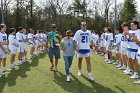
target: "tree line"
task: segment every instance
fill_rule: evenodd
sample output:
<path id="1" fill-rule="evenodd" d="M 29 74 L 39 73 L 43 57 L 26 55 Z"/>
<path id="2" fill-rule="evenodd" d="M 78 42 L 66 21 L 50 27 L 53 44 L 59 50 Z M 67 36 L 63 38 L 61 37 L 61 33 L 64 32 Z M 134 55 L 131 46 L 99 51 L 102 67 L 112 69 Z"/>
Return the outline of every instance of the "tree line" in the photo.
<path id="1" fill-rule="evenodd" d="M 64 35 L 65 31 L 69 29 L 70 29 L 74 32 L 80 28 L 80 25 L 79 25 L 81 21 L 86 21 L 88 24 L 88 28 L 91 29 L 97 30 L 99 32 L 101 31 L 103 27 L 107 26 L 114 27 L 115 15 L 116 14 L 117 27 L 119 27 L 122 22 L 131 22 L 132 20 L 136 20 L 140 21 L 140 15 L 137 9 L 137 2 L 134 0 L 125 0 L 125 1 L 121 3 L 117 3 L 115 11 L 115 1 L 113 0 L 43 0 L 38 4 L 33 0 L 4 0 L 2 5 L 1 3 L 1 11 L 3 10 L 4 17 L 4 21 L 8 28 L 13 27 L 17 28 L 20 26 L 31 28 L 35 30 L 39 29 L 40 30 L 50 31 L 51 29 L 51 24 L 53 23 L 57 24 L 58 30 L 59 31 Z M 0 22 L 2 22 L 2 12 L 0 12 L 1 19 Z"/>

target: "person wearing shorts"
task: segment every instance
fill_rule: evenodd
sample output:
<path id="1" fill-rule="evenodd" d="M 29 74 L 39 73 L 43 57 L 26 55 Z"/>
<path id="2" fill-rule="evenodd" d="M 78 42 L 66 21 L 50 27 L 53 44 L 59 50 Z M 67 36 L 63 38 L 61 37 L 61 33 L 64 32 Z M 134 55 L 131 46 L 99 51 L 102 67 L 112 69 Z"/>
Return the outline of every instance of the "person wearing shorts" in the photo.
<path id="1" fill-rule="evenodd" d="M 52 24 L 52 28 L 51 26 L 52 30 L 52 31 L 48 33 L 47 40 L 47 46 L 49 47 L 48 52 L 48 54 L 51 64 L 50 70 L 53 70 L 53 67 L 55 71 L 59 71 L 57 70 L 58 60 L 59 58 L 60 60 L 60 47 L 59 49 L 61 38 L 62 40 L 62 36 L 57 32 L 57 29 L 56 24 Z M 53 61 L 54 58 L 52 57 L 55 57 L 55 66 L 54 63 L 54 59 Z"/>
<path id="2" fill-rule="evenodd" d="M 24 41 L 23 44 L 24 50 L 24 54 L 22 60 L 23 58 L 23 62 L 26 62 L 27 61 L 27 57 L 28 45 L 28 34 L 27 36 L 28 33 L 26 29 L 24 29 L 23 33 L 23 37 Z"/>
<path id="3" fill-rule="evenodd" d="M 8 46 L 9 44 L 7 40 L 7 34 L 5 33 L 6 31 L 6 25 L 5 24 L 1 24 L 0 27 L 0 44 L 1 42 L 0 49 L 0 65 L 2 61 L 2 67 L 3 65 L 2 69 L 2 73 L 7 71 L 6 66 L 6 59 L 8 55 L 9 51 Z"/>
<path id="4" fill-rule="evenodd" d="M 15 63 L 15 57 L 17 53 L 18 47 L 19 45 L 16 39 L 16 35 L 15 37 L 16 33 L 16 29 L 12 28 L 10 30 L 10 34 L 8 38 L 9 44 L 9 50 L 11 51 L 11 55 L 10 59 L 11 63 L 11 69 L 10 67 L 11 70 L 15 68 L 16 64 Z"/>
<path id="5" fill-rule="evenodd" d="M 36 44 L 35 39 L 34 32 L 30 27 L 28 30 L 28 41 L 30 45 L 30 58 L 31 60 L 34 56 L 35 48 Z"/>
<path id="6" fill-rule="evenodd" d="M 19 27 L 18 32 L 16 34 L 16 38 L 18 42 L 19 45 L 18 50 L 19 54 L 18 52 L 18 65 L 21 65 L 23 60 L 22 59 L 22 58 L 24 54 L 24 49 L 23 44 L 24 44 L 23 31 L 23 27 Z"/>
<path id="7" fill-rule="evenodd" d="M 86 22 L 81 22 L 81 30 L 78 30 L 75 34 L 73 39 L 74 41 L 75 50 L 77 51 L 78 63 L 78 67 L 79 71 L 78 69 L 78 75 L 81 76 L 82 72 L 81 70 L 82 66 L 82 61 L 83 57 L 85 57 L 87 65 L 88 75 L 88 79 L 90 80 L 94 80 L 91 74 L 91 70 L 90 55 L 90 44 L 92 48 L 93 46 L 93 40 L 92 36 L 91 31 L 87 30 L 87 26 Z"/>

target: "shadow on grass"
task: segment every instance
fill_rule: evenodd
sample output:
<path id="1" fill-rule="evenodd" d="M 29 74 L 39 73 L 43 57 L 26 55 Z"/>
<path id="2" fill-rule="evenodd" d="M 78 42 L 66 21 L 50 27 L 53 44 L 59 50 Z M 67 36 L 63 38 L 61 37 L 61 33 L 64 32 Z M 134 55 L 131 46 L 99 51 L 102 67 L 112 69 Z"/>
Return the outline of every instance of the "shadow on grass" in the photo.
<path id="1" fill-rule="evenodd" d="M 127 93 L 125 91 L 118 86 L 115 86 L 117 89 L 121 91 L 121 93 Z"/>
<path id="2" fill-rule="evenodd" d="M 35 58 L 31 60 L 31 63 L 29 62 L 28 61 L 19 66 L 19 69 L 17 68 L 13 70 L 9 73 L 8 74 L 1 77 L 0 80 L 0 93 L 3 93 L 4 88 L 7 83 L 9 87 L 11 87 L 15 85 L 16 85 L 16 80 L 20 75 L 21 78 L 25 78 L 28 77 L 26 73 L 27 71 L 31 71 L 30 68 L 31 67 L 33 67 L 38 66 L 39 62 L 40 57 L 41 58 L 44 58 L 46 54 L 47 53 L 43 53 L 41 54 L 37 57 L 35 57 Z"/>
<path id="3" fill-rule="evenodd" d="M 95 82 L 90 82 L 84 75 L 83 78 L 87 80 L 91 83 L 92 87 L 88 86 L 80 81 L 79 81 L 77 77 L 75 77 L 72 73 L 71 76 L 72 76 L 74 80 L 71 80 L 71 82 L 66 82 L 66 77 L 63 73 L 59 72 L 55 73 L 57 72 L 54 72 L 54 78 L 55 78 L 54 82 L 60 86 L 61 86 L 61 89 L 62 87 L 65 91 L 73 93 L 116 93 L 116 92 L 109 88 L 103 86 Z"/>
<path id="4" fill-rule="evenodd" d="M 94 93 L 118 93 L 113 90 L 102 85 L 98 83 L 93 81 L 89 81 L 86 76 L 82 75 L 83 78 L 91 83 L 93 89 L 97 91 Z"/>

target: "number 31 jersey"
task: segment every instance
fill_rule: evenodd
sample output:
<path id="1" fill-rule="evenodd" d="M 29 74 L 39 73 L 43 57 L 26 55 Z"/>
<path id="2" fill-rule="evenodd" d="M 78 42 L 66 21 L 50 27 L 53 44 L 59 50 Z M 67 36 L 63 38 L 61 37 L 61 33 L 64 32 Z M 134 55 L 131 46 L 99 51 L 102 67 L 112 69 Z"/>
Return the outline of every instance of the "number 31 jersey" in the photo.
<path id="1" fill-rule="evenodd" d="M 72 39 L 76 41 L 77 41 L 77 45 L 79 46 L 76 46 L 80 49 L 90 49 L 90 43 L 92 40 L 92 35 L 91 31 L 87 30 L 82 31 L 84 30 L 78 30 L 75 34 L 74 38 Z"/>

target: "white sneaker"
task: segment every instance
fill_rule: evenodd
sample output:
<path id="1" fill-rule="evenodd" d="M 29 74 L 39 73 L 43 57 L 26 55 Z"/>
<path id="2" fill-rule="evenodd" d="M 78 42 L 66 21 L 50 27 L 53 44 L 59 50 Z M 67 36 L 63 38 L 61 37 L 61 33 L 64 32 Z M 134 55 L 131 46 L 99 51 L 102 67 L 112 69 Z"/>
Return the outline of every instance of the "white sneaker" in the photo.
<path id="1" fill-rule="evenodd" d="M 126 68 L 126 66 L 123 66 L 117 69 L 121 70 L 125 70 Z"/>
<path id="2" fill-rule="evenodd" d="M 2 73 L 6 72 L 7 71 L 6 67 L 3 67 L 2 69 Z"/>
<path id="3" fill-rule="evenodd" d="M 140 80 L 136 81 L 135 80 L 134 84 L 140 84 Z"/>
<path id="4" fill-rule="evenodd" d="M 120 68 L 122 65 L 120 63 L 115 67 Z"/>
<path id="5" fill-rule="evenodd" d="M 107 62 L 110 60 L 106 59 L 103 61 Z"/>
<path id="6" fill-rule="evenodd" d="M 118 62 L 114 62 L 113 65 L 118 65 Z"/>
<path id="7" fill-rule="evenodd" d="M 88 75 L 88 79 L 92 81 L 94 80 L 90 72 Z"/>
<path id="8" fill-rule="evenodd" d="M 126 73 L 128 69 L 126 69 L 122 71 L 124 72 L 125 73 Z"/>
<path id="9" fill-rule="evenodd" d="M 15 64 L 11 64 L 10 70 L 11 69 L 12 71 L 15 67 Z"/>
<path id="10" fill-rule="evenodd" d="M 78 76 L 81 76 L 82 75 L 81 71 L 78 71 Z"/>
<path id="11" fill-rule="evenodd" d="M 127 70 L 124 74 L 128 75 L 132 75 L 133 73 L 133 71 L 129 69 L 130 70 Z"/>
<path id="12" fill-rule="evenodd" d="M 138 79 L 139 78 L 138 74 L 134 74 L 129 78 L 132 79 Z"/>
<path id="13" fill-rule="evenodd" d="M 70 76 L 67 76 L 67 77 L 66 81 L 69 82 L 70 82 Z"/>
<path id="14" fill-rule="evenodd" d="M 112 61 L 110 59 L 108 63 L 107 61 L 108 64 L 112 64 Z"/>

